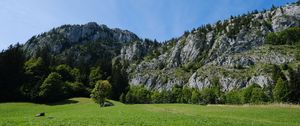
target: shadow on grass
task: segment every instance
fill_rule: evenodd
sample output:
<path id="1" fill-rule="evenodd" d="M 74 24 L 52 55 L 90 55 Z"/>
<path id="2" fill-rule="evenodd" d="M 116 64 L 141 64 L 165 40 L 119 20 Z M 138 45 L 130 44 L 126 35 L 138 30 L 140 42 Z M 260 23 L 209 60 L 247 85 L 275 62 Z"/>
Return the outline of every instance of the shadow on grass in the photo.
<path id="1" fill-rule="evenodd" d="M 75 104 L 79 102 L 75 100 L 66 99 L 68 100 L 59 101 L 59 102 L 50 103 L 46 103 L 46 105 L 54 106 L 59 105 L 64 105 L 71 104 Z"/>

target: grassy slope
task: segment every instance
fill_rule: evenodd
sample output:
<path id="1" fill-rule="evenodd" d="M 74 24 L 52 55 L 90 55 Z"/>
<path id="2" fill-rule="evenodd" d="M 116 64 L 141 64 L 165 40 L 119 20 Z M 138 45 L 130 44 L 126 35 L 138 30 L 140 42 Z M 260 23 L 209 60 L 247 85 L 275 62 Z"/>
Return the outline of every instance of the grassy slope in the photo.
<path id="1" fill-rule="evenodd" d="M 183 104 L 158 104 L 136 105 L 125 105 L 114 101 L 115 106 L 112 107 L 100 108 L 89 99 L 83 98 L 76 98 L 69 101 L 78 103 L 57 105 L 44 105 L 28 103 L 4 103 L 0 104 L 0 126 L 22 126 L 41 125 L 45 126 L 49 125 L 53 126 L 57 125 L 70 126 L 83 126 L 90 125 L 94 126 L 99 125 L 176 125 L 180 126 L 183 125 L 212 126 L 241 125 L 246 126 L 250 125 L 269 126 L 300 126 L 300 106 L 281 106 L 277 105 L 255 106 L 226 106 L 224 105 L 220 106 L 216 105 L 212 106 L 189 105 Z M 46 112 L 46 117 L 35 117 L 33 116 L 40 112 Z"/>

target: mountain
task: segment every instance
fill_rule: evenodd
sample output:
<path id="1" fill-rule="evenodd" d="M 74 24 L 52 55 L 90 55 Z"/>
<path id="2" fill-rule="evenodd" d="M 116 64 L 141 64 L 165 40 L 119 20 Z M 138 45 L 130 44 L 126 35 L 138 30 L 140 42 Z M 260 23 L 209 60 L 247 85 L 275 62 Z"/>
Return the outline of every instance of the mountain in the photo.
<path id="1" fill-rule="evenodd" d="M 172 40 L 164 44 L 152 52 L 158 52 L 159 54 L 137 63 L 129 59 L 124 58 L 124 55 L 136 55 L 129 52 L 120 55 L 124 60 L 128 60 L 132 63 L 127 70 L 130 85 L 145 85 L 145 88 L 159 90 L 169 90 L 175 85 L 187 86 L 202 89 L 212 86 L 213 80 L 217 79 L 221 86 L 221 91 L 229 91 L 233 89 L 242 88 L 252 84 L 257 84 L 263 87 L 273 86 L 272 74 L 270 71 L 272 64 L 278 65 L 287 64 L 298 64 L 300 61 L 295 58 L 296 52 L 295 46 L 271 45 L 265 44 L 266 37 L 269 33 L 282 31 L 291 27 L 300 27 L 300 9 L 299 5 L 293 4 L 261 12 L 255 11 L 251 13 L 235 17 L 231 17 L 231 19 L 220 21 L 212 25 L 206 25 L 193 30 L 189 33 L 186 33 L 177 39 Z M 131 50 L 137 47 L 133 46 L 126 46 L 121 50 Z M 141 51 L 145 49 L 140 48 Z"/>
<path id="2" fill-rule="evenodd" d="M 46 52 L 56 59 L 59 63 L 66 63 L 72 66 L 77 66 L 82 65 L 93 66 L 96 64 L 106 64 L 102 67 L 105 68 L 110 67 L 112 58 L 120 54 L 120 51 L 123 45 L 129 44 L 129 42 L 136 41 L 140 41 L 137 35 L 131 32 L 126 30 L 117 29 L 111 29 L 104 25 L 99 25 L 95 22 L 91 22 L 83 25 L 64 25 L 62 26 L 36 36 L 34 36 L 25 43 L 23 47 L 28 57 L 38 57 L 42 52 Z M 110 69 L 106 70 L 109 71 Z"/>
<path id="3" fill-rule="evenodd" d="M 100 64 L 103 68 L 110 68 L 105 70 L 110 76 L 115 77 L 109 71 L 118 65 L 119 72 L 124 73 L 125 80 L 131 85 L 143 85 L 147 88 L 153 90 L 169 90 L 176 85 L 185 86 L 201 89 L 212 86 L 214 81 L 220 82 L 221 90 L 225 92 L 239 88 L 243 88 L 255 83 L 263 87 L 268 87 L 273 85 L 272 74 L 270 70 L 273 64 L 278 65 L 288 64 L 294 66 L 300 63 L 296 57 L 297 49 L 292 45 L 278 45 L 266 44 L 266 38 L 269 33 L 280 32 L 290 28 L 300 26 L 300 7 L 296 4 L 291 4 L 282 7 L 274 8 L 270 10 L 261 12 L 255 11 L 244 15 L 236 16 L 224 21 L 219 21 L 214 24 L 208 24 L 188 32 L 181 36 L 162 43 L 146 39 L 142 40 L 135 34 L 126 30 L 115 29 L 111 29 L 104 25 L 99 25 L 95 23 L 90 23 L 83 25 L 65 25 L 33 37 L 24 44 L 23 48 L 28 57 L 38 56 L 44 49 L 60 63 L 66 63 L 72 66 L 81 66 L 79 65 L 95 66 Z"/>

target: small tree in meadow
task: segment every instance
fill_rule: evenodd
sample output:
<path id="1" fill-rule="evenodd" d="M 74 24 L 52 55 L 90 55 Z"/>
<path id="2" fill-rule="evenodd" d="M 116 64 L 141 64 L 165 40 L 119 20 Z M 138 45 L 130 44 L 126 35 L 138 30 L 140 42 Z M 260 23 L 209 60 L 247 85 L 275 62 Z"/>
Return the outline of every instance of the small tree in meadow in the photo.
<path id="1" fill-rule="evenodd" d="M 107 96 L 108 96 L 110 92 L 112 87 L 110 83 L 106 80 L 100 80 L 102 81 L 97 81 L 95 87 L 92 91 L 91 97 L 96 103 L 100 104 L 101 107 L 104 107 L 105 100 Z"/>

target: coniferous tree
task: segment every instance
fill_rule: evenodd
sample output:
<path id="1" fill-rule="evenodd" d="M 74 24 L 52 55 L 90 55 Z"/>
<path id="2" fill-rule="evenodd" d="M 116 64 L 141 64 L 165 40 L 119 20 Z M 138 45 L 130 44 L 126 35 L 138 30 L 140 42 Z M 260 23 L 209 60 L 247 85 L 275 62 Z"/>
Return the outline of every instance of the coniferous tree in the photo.
<path id="1" fill-rule="evenodd" d="M 273 90 L 274 101 L 275 100 L 277 102 L 285 102 L 287 101 L 287 97 L 289 92 L 288 86 L 286 82 L 281 79 L 283 78 L 278 78 L 278 81 L 277 79 L 276 84 Z"/>

